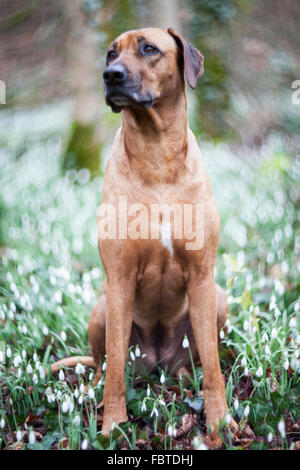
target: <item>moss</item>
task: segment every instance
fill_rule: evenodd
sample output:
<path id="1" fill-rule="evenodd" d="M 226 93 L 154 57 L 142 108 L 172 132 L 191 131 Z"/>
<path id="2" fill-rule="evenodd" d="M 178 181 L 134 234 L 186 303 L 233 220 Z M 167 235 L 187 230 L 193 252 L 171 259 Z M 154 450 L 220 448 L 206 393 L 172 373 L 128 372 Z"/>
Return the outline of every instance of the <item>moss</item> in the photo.
<path id="1" fill-rule="evenodd" d="M 73 122 L 72 129 L 69 141 L 63 159 L 63 170 L 67 170 L 74 169 L 78 170 L 86 167 L 90 172 L 92 178 L 101 174 L 100 165 L 102 144 L 96 138 L 95 124 L 83 125 L 78 122 Z"/>

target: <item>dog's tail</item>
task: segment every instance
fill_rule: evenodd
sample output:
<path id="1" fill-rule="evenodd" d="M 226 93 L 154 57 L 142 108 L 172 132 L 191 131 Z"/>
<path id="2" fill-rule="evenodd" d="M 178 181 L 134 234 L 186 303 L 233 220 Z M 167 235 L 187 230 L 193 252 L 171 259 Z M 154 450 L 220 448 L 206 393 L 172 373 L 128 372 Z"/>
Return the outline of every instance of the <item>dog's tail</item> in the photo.
<path id="1" fill-rule="evenodd" d="M 54 373 L 58 373 L 62 366 L 69 367 L 76 367 L 76 365 L 80 363 L 81 364 L 91 368 L 97 369 L 97 365 L 94 360 L 92 356 L 74 356 L 72 357 L 67 357 L 60 360 L 56 362 L 51 365 L 51 372 Z"/>

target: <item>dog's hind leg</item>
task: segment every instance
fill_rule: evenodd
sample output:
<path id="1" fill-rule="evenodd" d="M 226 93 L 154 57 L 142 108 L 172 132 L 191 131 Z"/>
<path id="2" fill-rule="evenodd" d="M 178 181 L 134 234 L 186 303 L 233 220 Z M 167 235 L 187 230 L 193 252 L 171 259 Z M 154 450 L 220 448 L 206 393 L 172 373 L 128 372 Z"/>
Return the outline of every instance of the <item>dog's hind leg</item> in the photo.
<path id="1" fill-rule="evenodd" d="M 92 355 L 97 368 L 96 369 L 96 375 L 95 380 L 96 384 L 100 379 L 102 374 L 102 363 L 105 353 L 105 342 L 106 320 L 106 296 L 102 295 L 99 299 L 97 304 L 93 309 L 89 320 L 88 329 L 88 336 Z"/>

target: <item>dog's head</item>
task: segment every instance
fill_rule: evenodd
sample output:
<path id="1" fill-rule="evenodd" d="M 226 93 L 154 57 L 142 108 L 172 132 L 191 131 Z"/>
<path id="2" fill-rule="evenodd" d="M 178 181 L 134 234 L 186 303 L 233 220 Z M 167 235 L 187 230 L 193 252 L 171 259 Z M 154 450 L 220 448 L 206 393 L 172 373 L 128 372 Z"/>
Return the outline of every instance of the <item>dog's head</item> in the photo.
<path id="1" fill-rule="evenodd" d="M 184 72 L 190 87 L 195 88 L 198 80 L 203 73 L 204 69 L 203 65 L 204 59 L 201 53 L 171 28 L 164 30 L 157 28 L 147 28 L 125 32 L 109 45 L 107 55 L 106 68 L 103 74 L 106 103 L 110 106 L 114 112 L 118 112 L 127 107 L 141 107 L 148 108 L 163 99 L 176 93 L 180 84 L 184 84 Z"/>

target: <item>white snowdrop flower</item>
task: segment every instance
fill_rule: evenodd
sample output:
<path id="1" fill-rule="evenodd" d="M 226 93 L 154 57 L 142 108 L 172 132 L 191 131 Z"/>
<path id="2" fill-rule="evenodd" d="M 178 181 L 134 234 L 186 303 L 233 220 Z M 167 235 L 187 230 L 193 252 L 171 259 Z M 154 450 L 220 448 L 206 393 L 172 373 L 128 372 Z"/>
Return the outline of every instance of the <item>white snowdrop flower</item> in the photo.
<path id="1" fill-rule="evenodd" d="M 286 349 L 283 353 L 284 357 L 287 358 L 288 356 L 288 352 Z"/>
<path id="2" fill-rule="evenodd" d="M 56 312 L 57 310 L 58 315 L 63 316 L 63 310 L 61 306 L 57 306 Z"/>
<path id="3" fill-rule="evenodd" d="M 277 338 L 278 334 L 277 330 L 275 329 L 277 328 L 273 328 L 271 332 L 271 339 L 273 339 Z"/>
<path id="4" fill-rule="evenodd" d="M 285 424 L 283 420 L 280 420 L 277 427 L 278 427 L 278 430 L 282 438 L 284 439 L 286 435 L 285 430 Z"/>
<path id="5" fill-rule="evenodd" d="M 299 312 L 300 310 L 300 302 L 296 302 L 294 306 L 294 310 L 297 312 Z"/>
<path id="6" fill-rule="evenodd" d="M 130 351 L 130 357 L 132 361 L 135 361 L 136 358 L 134 352 L 132 351 Z"/>
<path id="7" fill-rule="evenodd" d="M 60 291 L 56 291 L 54 294 L 54 298 L 53 296 L 55 303 L 56 303 L 60 304 L 62 301 L 62 292 Z"/>
<path id="8" fill-rule="evenodd" d="M 38 382 L 38 376 L 35 374 L 34 374 L 32 379 L 34 384 L 37 384 Z"/>
<path id="9" fill-rule="evenodd" d="M 0 349 L 0 363 L 3 362 L 4 362 L 4 355 L 2 351 Z"/>
<path id="10" fill-rule="evenodd" d="M 244 356 L 241 361 L 241 365 L 244 367 L 246 367 L 247 363 L 246 359 Z"/>
<path id="11" fill-rule="evenodd" d="M 261 377 L 263 374 L 263 370 L 261 364 L 256 372 L 256 376 L 258 377 Z"/>
<path id="12" fill-rule="evenodd" d="M 292 317 L 289 323 L 289 327 L 291 328 L 295 328 L 297 326 L 297 322 L 296 317 Z"/>
<path id="13" fill-rule="evenodd" d="M 273 438 L 273 436 L 272 432 L 269 432 L 267 436 L 267 440 L 269 443 L 272 442 Z"/>
<path id="14" fill-rule="evenodd" d="M 5 321 L 5 317 L 6 319 L 4 311 L 1 309 L 0 310 L 0 319 L 4 321 Z"/>
<path id="15" fill-rule="evenodd" d="M 84 384 L 82 383 L 79 388 L 80 392 L 83 394 L 85 390 Z"/>
<path id="16" fill-rule="evenodd" d="M 204 443 L 201 437 L 199 436 L 198 436 L 193 439 L 192 444 L 196 451 L 197 450 L 208 450 L 207 446 Z"/>
<path id="17" fill-rule="evenodd" d="M 228 328 L 227 332 L 228 330 L 228 334 L 230 334 L 231 333 L 233 329 L 232 325 L 229 325 Z"/>
<path id="18" fill-rule="evenodd" d="M 36 351 L 33 355 L 33 358 L 34 362 L 37 362 L 38 357 L 36 353 Z"/>
<path id="19" fill-rule="evenodd" d="M 26 367 L 27 372 L 29 375 L 32 374 L 33 370 L 31 364 L 28 364 L 27 369 Z"/>
<path id="20" fill-rule="evenodd" d="M 22 350 L 22 358 L 25 359 L 26 359 L 27 354 L 25 350 Z"/>
<path id="21" fill-rule="evenodd" d="M 286 359 L 283 366 L 285 370 L 288 370 L 289 368 L 289 361 L 290 360 Z"/>
<path id="22" fill-rule="evenodd" d="M 56 281 L 57 283 L 56 278 L 56 277 L 52 275 L 49 277 L 50 284 L 54 286 L 55 284 L 56 286 Z"/>
<path id="23" fill-rule="evenodd" d="M 17 441 L 21 441 L 23 437 L 23 432 L 20 430 L 19 429 L 16 433 L 16 435 Z"/>
<path id="24" fill-rule="evenodd" d="M 160 377 L 160 383 L 163 384 L 165 383 L 165 376 L 163 370 Z"/>
<path id="25" fill-rule="evenodd" d="M 7 280 L 10 284 L 13 280 L 13 277 L 11 273 L 12 272 L 7 272 L 6 278 L 7 276 Z"/>
<path id="26" fill-rule="evenodd" d="M 80 416 L 81 415 L 76 415 L 73 420 L 73 424 L 78 427 L 79 426 L 81 421 Z"/>
<path id="27" fill-rule="evenodd" d="M 66 333 L 63 331 L 62 331 L 60 335 L 62 340 L 65 341 L 66 341 L 67 337 Z"/>
<path id="28" fill-rule="evenodd" d="M 83 450 L 87 450 L 88 448 L 88 443 L 87 439 L 84 439 L 81 444 L 81 449 Z"/>
<path id="29" fill-rule="evenodd" d="M 269 347 L 267 344 L 265 347 L 265 354 L 269 356 L 271 356 L 271 352 Z"/>
<path id="30" fill-rule="evenodd" d="M 161 399 L 160 401 L 159 399 L 159 403 L 163 406 L 167 405 L 166 404 L 165 401 Z"/>
<path id="31" fill-rule="evenodd" d="M 43 380 L 45 377 L 45 371 L 43 367 L 41 365 L 39 368 L 39 374 L 41 379 Z"/>
<path id="32" fill-rule="evenodd" d="M 76 399 L 78 398 L 79 394 L 79 390 L 76 388 L 74 392 L 74 395 Z"/>
<path id="33" fill-rule="evenodd" d="M 148 398 L 150 395 L 150 388 L 148 384 L 147 389 L 147 393 L 146 391 Z"/>
<path id="34" fill-rule="evenodd" d="M 141 357 L 143 358 L 143 359 L 147 357 L 147 354 L 143 353 Z"/>
<path id="35" fill-rule="evenodd" d="M 244 416 L 247 418 L 249 414 L 250 410 L 250 409 L 249 405 L 247 405 L 244 410 Z"/>
<path id="36" fill-rule="evenodd" d="M 5 418 L 3 416 L 0 421 L 0 428 L 3 429 L 4 429 L 4 428 L 6 424 Z"/>
<path id="37" fill-rule="evenodd" d="M 183 340 L 182 343 L 182 347 L 185 349 L 189 348 L 189 341 L 187 336 L 185 335 Z"/>
<path id="38" fill-rule="evenodd" d="M 278 293 L 280 296 L 284 294 L 285 290 L 284 285 L 280 282 L 282 281 L 276 280 L 275 283 L 275 289 Z"/>
<path id="39" fill-rule="evenodd" d="M 146 404 L 143 400 L 141 407 L 141 411 L 144 412 L 147 410 Z"/>
<path id="40" fill-rule="evenodd" d="M 177 428 L 176 430 L 175 426 L 173 426 L 173 437 L 176 437 L 177 435 Z"/>
<path id="41" fill-rule="evenodd" d="M 232 419 L 230 414 L 229 413 L 226 415 L 225 422 L 228 426 L 230 424 Z"/>
<path id="42" fill-rule="evenodd" d="M 27 325 L 23 325 L 22 330 L 22 331 L 25 336 L 28 332 L 28 330 L 26 326 Z"/>
<path id="43" fill-rule="evenodd" d="M 18 368 L 17 373 L 17 377 L 20 378 L 22 377 L 22 369 L 20 368 Z"/>
<path id="44" fill-rule="evenodd" d="M 89 388 L 88 393 L 88 395 L 91 400 L 95 398 L 95 393 L 93 388 Z"/>
<path id="45" fill-rule="evenodd" d="M 89 375 L 89 381 L 92 381 L 93 377 L 94 377 L 94 373 L 92 371 Z"/>
<path id="46" fill-rule="evenodd" d="M 76 289 L 74 285 L 75 284 L 69 283 L 67 287 L 67 289 L 68 293 L 73 294 L 75 293 Z"/>
<path id="47" fill-rule="evenodd" d="M 61 369 L 59 372 L 59 379 L 60 381 L 64 381 L 65 377 L 64 371 Z"/>
<path id="48" fill-rule="evenodd" d="M 239 400 L 236 398 L 235 397 L 234 404 L 234 409 L 237 411 L 239 407 Z"/>
<path id="49" fill-rule="evenodd" d="M 105 371 L 106 369 L 106 362 L 107 361 L 103 362 L 102 367 L 102 371 Z"/>
<path id="50" fill-rule="evenodd" d="M 20 355 L 18 353 L 14 358 L 13 363 L 15 368 L 17 368 L 22 361 L 22 359 Z"/>
<path id="51" fill-rule="evenodd" d="M 274 311 L 274 314 L 275 318 L 279 318 L 281 314 L 280 310 L 276 307 Z"/>
<path id="52" fill-rule="evenodd" d="M 245 332 L 246 331 L 249 329 L 249 321 L 247 320 L 245 320 L 243 324 L 243 328 Z"/>
<path id="53" fill-rule="evenodd" d="M 83 397 L 81 394 L 78 399 L 78 404 L 81 405 L 83 401 Z"/>
<path id="54" fill-rule="evenodd" d="M 249 371 L 248 367 L 245 367 L 244 371 L 244 375 L 247 376 L 249 375 Z"/>
<path id="55" fill-rule="evenodd" d="M 14 320 L 14 314 L 10 309 L 8 313 L 8 317 L 10 320 Z"/>
<path id="56" fill-rule="evenodd" d="M 169 436 L 173 436 L 173 429 L 172 425 L 169 425 L 167 429 L 167 433 Z"/>
<path id="57" fill-rule="evenodd" d="M 8 347 L 6 351 L 6 356 L 7 358 L 11 358 L 12 354 L 10 347 Z"/>
<path id="58" fill-rule="evenodd" d="M 225 334 L 223 330 L 221 329 L 219 333 L 219 336 L 221 340 L 223 340 L 225 336 Z"/>
<path id="59" fill-rule="evenodd" d="M 150 417 L 152 417 L 154 414 L 157 418 L 159 414 L 157 409 L 155 408 L 157 407 L 154 407 L 151 413 Z"/>
<path id="60" fill-rule="evenodd" d="M 76 366 L 75 370 L 76 374 L 80 375 L 85 373 L 85 367 L 80 363 L 79 362 Z"/>
<path id="61" fill-rule="evenodd" d="M 265 331 L 262 336 L 262 342 L 265 343 L 269 341 L 268 335 Z"/>
<path id="62" fill-rule="evenodd" d="M 28 438 L 30 444 L 34 444 L 36 441 L 35 435 L 34 431 L 31 430 L 29 433 Z"/>
<path id="63" fill-rule="evenodd" d="M 45 325 L 42 329 L 42 332 L 46 337 L 49 333 L 49 331 L 47 327 Z"/>
<path id="64" fill-rule="evenodd" d="M 135 351 L 135 355 L 136 357 L 140 357 L 141 356 L 141 352 L 139 346 L 136 346 Z"/>
<path id="65" fill-rule="evenodd" d="M 71 400 L 69 404 L 69 409 L 70 413 L 72 413 L 74 409 L 74 404 Z"/>
<path id="66" fill-rule="evenodd" d="M 63 413 L 67 413 L 69 409 L 69 399 L 68 401 L 67 399 L 63 401 L 62 404 L 62 411 Z"/>

